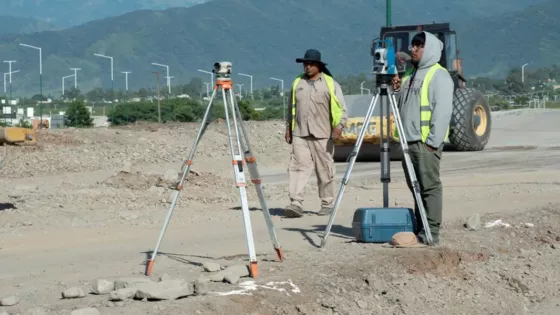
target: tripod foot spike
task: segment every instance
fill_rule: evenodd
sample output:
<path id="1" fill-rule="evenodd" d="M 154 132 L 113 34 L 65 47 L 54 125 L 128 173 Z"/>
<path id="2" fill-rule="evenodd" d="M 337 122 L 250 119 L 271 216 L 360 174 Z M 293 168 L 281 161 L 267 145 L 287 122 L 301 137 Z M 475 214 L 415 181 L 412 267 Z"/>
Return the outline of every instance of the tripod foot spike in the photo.
<path id="1" fill-rule="evenodd" d="M 155 262 L 154 259 L 152 259 L 148 262 L 146 270 L 146 276 L 151 276 L 153 270 L 154 262 Z"/>
<path id="2" fill-rule="evenodd" d="M 279 260 L 279 261 L 283 261 L 284 257 L 282 250 L 282 248 L 280 247 L 276 248 L 275 247 L 276 254 L 277 252 L 277 256 Z"/>
<path id="3" fill-rule="evenodd" d="M 250 262 L 250 276 L 253 278 L 257 278 L 258 276 L 258 268 L 256 260 L 255 262 Z"/>

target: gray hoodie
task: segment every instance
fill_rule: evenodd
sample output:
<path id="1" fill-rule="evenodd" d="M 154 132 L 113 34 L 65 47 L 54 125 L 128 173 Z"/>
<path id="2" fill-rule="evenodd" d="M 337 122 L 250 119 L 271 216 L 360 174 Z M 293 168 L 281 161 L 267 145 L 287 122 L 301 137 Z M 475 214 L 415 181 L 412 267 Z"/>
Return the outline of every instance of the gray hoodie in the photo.
<path id="1" fill-rule="evenodd" d="M 430 67 L 440 61 L 443 45 L 439 39 L 429 32 L 424 32 L 426 36 L 424 51 L 415 73 L 413 73 L 401 87 L 400 91 L 395 93 L 398 101 L 401 116 L 407 141 L 421 141 L 420 116 L 420 93 L 423 80 Z M 425 143 L 434 148 L 438 148 L 443 144 L 447 130 L 449 126 L 453 107 L 454 82 L 448 72 L 441 69 L 437 69 L 432 78 L 428 90 L 428 96 L 432 113 L 430 127 L 430 132 Z"/>

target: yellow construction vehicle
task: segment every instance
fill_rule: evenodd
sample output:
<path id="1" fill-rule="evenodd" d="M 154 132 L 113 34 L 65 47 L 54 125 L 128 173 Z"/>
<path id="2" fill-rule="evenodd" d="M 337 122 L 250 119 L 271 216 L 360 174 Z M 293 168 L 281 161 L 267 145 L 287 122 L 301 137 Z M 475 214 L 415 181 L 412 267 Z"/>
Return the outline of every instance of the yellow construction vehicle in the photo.
<path id="1" fill-rule="evenodd" d="M 32 145 L 36 144 L 36 136 L 35 132 L 32 128 L 12 127 L 0 127 L 0 145 L 13 145 L 28 144 Z"/>
<path id="2" fill-rule="evenodd" d="M 14 145 L 36 145 L 36 137 L 35 130 L 31 128 L 13 127 L 0 127 L 0 168 L 4 166 L 9 156 L 9 146 Z"/>
<path id="3" fill-rule="evenodd" d="M 446 140 L 446 147 L 459 151 L 478 151 L 483 150 L 489 140 L 492 122 L 491 117 L 491 110 L 484 95 L 479 91 L 466 87 L 466 80 L 463 76 L 461 60 L 458 56 L 456 33 L 450 27 L 449 23 L 397 26 L 386 26 L 381 28 L 380 40 L 391 40 L 394 48 L 402 56 L 410 56 L 409 45 L 415 34 L 420 31 L 427 31 L 438 37 L 444 44 L 440 64 L 448 70 L 454 81 L 455 87 L 453 105 L 453 111 L 448 138 Z M 356 142 L 372 99 L 374 95 L 351 95 L 345 97 L 348 109 L 349 120 L 341 138 L 335 142 L 335 161 L 340 162 L 346 161 Z M 380 156 L 379 144 L 381 140 L 379 126 L 379 114 L 380 106 L 376 106 L 356 161 L 378 160 Z M 390 135 L 390 159 L 400 159 L 402 154 L 398 140 L 392 138 L 396 127 L 391 114 L 390 123 L 390 132 L 387 132 L 387 122 L 383 120 L 383 139 Z M 399 71 L 400 77 L 404 74 Z M 372 56 L 374 56 L 372 47 Z"/>

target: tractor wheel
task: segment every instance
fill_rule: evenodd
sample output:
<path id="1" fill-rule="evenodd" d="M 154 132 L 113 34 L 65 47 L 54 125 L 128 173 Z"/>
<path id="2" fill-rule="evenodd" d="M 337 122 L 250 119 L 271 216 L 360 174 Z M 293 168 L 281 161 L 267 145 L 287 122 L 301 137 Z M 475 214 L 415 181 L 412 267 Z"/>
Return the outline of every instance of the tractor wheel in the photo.
<path id="1" fill-rule="evenodd" d="M 488 104 L 483 94 L 479 91 L 467 88 L 460 88 L 455 90 L 454 96 L 453 107 L 449 137 L 450 142 L 458 151 L 479 151 L 483 150 L 489 140 L 491 129 L 491 112 Z"/>

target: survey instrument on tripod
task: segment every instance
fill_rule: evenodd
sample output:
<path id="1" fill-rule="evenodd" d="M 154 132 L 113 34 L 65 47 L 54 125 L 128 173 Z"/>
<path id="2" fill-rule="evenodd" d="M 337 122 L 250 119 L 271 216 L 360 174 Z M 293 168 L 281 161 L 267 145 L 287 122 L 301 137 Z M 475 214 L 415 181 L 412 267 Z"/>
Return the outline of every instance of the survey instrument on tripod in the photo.
<path id="1" fill-rule="evenodd" d="M 284 257 L 278 241 L 270 213 L 264 195 L 255 156 L 251 148 L 248 134 L 243 122 L 241 113 L 234 97 L 232 89 L 233 83 L 230 77 L 232 66 L 231 62 L 215 62 L 213 71 L 216 75 L 216 82 L 199 130 L 187 158 L 182 167 L 182 175 L 173 196 L 172 202 L 155 248 L 146 266 L 146 275 L 151 275 L 156 257 L 181 191 L 184 185 L 198 145 L 209 123 L 209 117 L 217 92 L 221 89 L 224 106 L 225 116 L 228 131 L 229 147 L 232 160 L 233 175 L 236 186 L 239 190 L 246 239 L 250 262 L 250 274 L 255 279 L 258 275 L 257 261 L 246 190 L 246 180 L 243 166 L 247 165 L 252 182 L 255 186 L 273 246 L 279 260 L 282 261 Z M 229 125 L 233 121 L 233 128 Z"/>
<path id="2" fill-rule="evenodd" d="M 346 186 L 363 141 L 376 105 L 380 103 L 379 118 L 379 127 L 381 140 L 380 145 L 380 152 L 381 170 L 380 179 L 383 184 L 383 208 L 376 208 L 381 210 L 389 210 L 389 183 L 391 179 L 390 174 L 390 139 L 392 136 L 390 132 L 390 115 L 392 111 L 406 165 L 406 170 L 411 182 L 416 203 L 421 219 L 426 236 L 428 245 L 432 245 L 432 238 L 420 192 L 420 188 L 408 150 L 408 146 L 403 127 L 396 100 L 390 88 L 394 76 L 398 74 L 395 52 L 391 40 L 383 41 L 381 40 L 376 43 L 375 49 L 372 53 L 374 60 L 373 72 L 377 75 L 377 93 L 373 96 L 370 104 L 360 132 L 352 151 L 349 156 L 349 162 L 345 173 L 326 228 L 322 238 L 320 247 L 324 247 L 328 238 Z M 383 124 L 384 118 L 387 123 L 386 130 Z M 384 130 L 387 134 L 384 139 Z M 383 213 L 391 213 L 387 211 Z"/>

